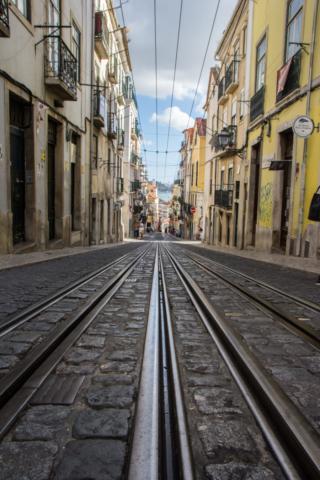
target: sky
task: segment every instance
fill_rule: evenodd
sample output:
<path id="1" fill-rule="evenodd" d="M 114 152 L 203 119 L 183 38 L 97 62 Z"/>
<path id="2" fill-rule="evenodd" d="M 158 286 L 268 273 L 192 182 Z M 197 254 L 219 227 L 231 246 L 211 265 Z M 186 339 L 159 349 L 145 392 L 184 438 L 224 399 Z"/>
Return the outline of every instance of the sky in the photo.
<path id="1" fill-rule="evenodd" d="M 204 117 L 203 107 L 206 99 L 210 68 L 220 64 L 214 58 L 216 49 L 238 0 L 221 0 L 216 19 L 194 106 L 191 110 L 211 30 L 219 0 L 183 0 L 174 94 L 171 115 L 170 137 L 168 142 L 168 132 L 179 23 L 181 0 L 128 0 L 122 0 L 125 25 L 128 29 L 129 48 L 134 82 L 136 90 L 141 123 L 139 127 L 142 131 L 146 152 L 142 154 L 144 162 L 147 166 L 149 180 L 155 179 L 162 182 L 172 182 L 176 176 L 180 157 L 178 152 L 184 139 L 182 131 L 193 126 L 195 117 Z M 156 27 L 157 57 L 155 55 L 154 3 L 156 2 Z M 120 9 L 116 11 L 119 23 L 123 23 Z M 156 96 L 156 77 L 155 58 L 157 58 L 157 92 Z M 158 138 L 155 132 L 158 117 Z"/>

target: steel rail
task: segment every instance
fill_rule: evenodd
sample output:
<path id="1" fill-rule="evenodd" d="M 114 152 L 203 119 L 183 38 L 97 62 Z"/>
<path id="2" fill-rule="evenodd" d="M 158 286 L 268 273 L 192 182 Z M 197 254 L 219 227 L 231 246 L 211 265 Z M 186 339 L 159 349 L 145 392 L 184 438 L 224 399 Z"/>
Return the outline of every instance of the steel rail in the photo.
<path id="1" fill-rule="evenodd" d="M 245 381 L 250 388 L 250 394 L 254 393 L 257 399 L 276 426 L 276 434 L 270 430 L 270 426 L 265 434 L 267 439 L 272 435 L 273 440 L 278 444 L 269 443 L 288 478 L 301 478 L 300 473 L 295 469 L 297 463 L 300 467 L 300 471 L 314 479 L 320 478 L 320 436 L 264 367 L 243 341 L 240 336 L 226 321 L 218 310 L 214 308 L 200 288 L 177 260 L 173 256 L 168 249 L 164 247 L 168 255 L 184 283 L 188 288 L 188 293 L 193 295 L 202 310 L 200 315 L 202 319 L 207 318 L 205 324 L 211 336 L 219 339 L 218 348 L 222 345 L 237 367 L 238 372 L 243 376 Z M 279 456 L 277 449 L 279 445 L 279 439 L 284 446 Z M 292 451 L 290 458 L 285 453 Z"/>
<path id="2" fill-rule="evenodd" d="M 173 393 L 175 406 L 176 418 L 178 433 L 178 438 L 180 462 L 183 480 L 195 480 L 194 467 L 192 457 L 190 441 L 188 432 L 187 419 L 183 397 L 183 392 L 179 368 L 177 354 L 175 346 L 173 329 L 168 296 L 165 277 L 161 250 L 160 252 L 160 272 L 162 284 L 163 301 L 165 312 L 165 318 L 167 330 L 170 356 L 170 363 L 172 375 Z"/>
<path id="3" fill-rule="evenodd" d="M 88 299 L 86 303 L 82 306 L 64 322 L 52 331 L 44 340 L 19 362 L 5 375 L 0 380 L 0 406 L 3 407 L 39 367 L 77 326 L 88 317 L 94 308 L 99 304 L 100 305 L 99 312 L 106 303 L 104 300 L 105 296 L 114 288 L 118 289 L 138 262 L 145 256 L 150 247 L 147 247 L 141 254 L 127 265 L 112 278 L 100 289 Z M 4 420 L 1 409 L 0 431 Z M 96 314 L 92 319 L 97 315 L 98 310 Z"/>
<path id="4" fill-rule="evenodd" d="M 0 338 L 19 326 L 28 321 L 41 314 L 44 310 L 53 305 L 71 293 L 89 282 L 122 261 L 129 256 L 132 255 L 142 248 L 143 246 L 136 250 L 128 253 L 118 259 L 103 266 L 86 275 L 53 293 L 10 315 L 1 320 L 0 321 Z"/>
<path id="5" fill-rule="evenodd" d="M 320 331 L 315 330 L 314 328 L 304 323 L 292 315 L 281 308 L 273 304 L 261 297 L 257 294 L 242 286 L 221 274 L 216 272 L 204 263 L 196 260 L 187 254 L 180 252 L 179 253 L 193 262 L 212 276 L 217 277 L 232 288 L 237 293 L 241 292 L 242 296 L 247 299 L 249 298 L 252 303 L 259 308 L 264 311 L 277 321 L 309 343 L 318 350 L 320 350 Z"/>
<path id="6" fill-rule="evenodd" d="M 192 255 L 193 254 L 202 259 L 206 259 L 211 263 L 217 266 L 229 271 L 231 273 L 241 276 L 241 277 L 267 289 L 277 293 L 279 295 L 292 300 L 296 302 L 297 304 L 317 313 L 320 313 L 320 306 L 310 301 L 297 296 L 292 294 L 290 294 L 271 285 L 256 279 L 252 277 L 232 269 L 217 262 L 208 258 L 202 256 L 192 251 Z M 186 251 L 188 250 L 182 249 Z"/>
<path id="7" fill-rule="evenodd" d="M 160 406 L 159 402 L 160 388 L 160 322 L 159 277 L 158 245 L 157 247 L 154 268 L 147 328 L 139 387 L 139 392 L 134 423 L 133 438 L 128 470 L 128 480 L 160 480 L 160 441 L 159 437 L 160 425 Z"/>
<path id="8" fill-rule="evenodd" d="M 87 308 L 83 308 L 78 322 L 74 321 L 72 325 L 67 329 L 64 335 L 60 331 L 59 339 L 55 338 L 55 342 L 48 342 L 47 350 L 41 349 L 38 353 L 37 358 L 28 359 L 29 367 L 25 363 L 24 374 L 20 371 L 20 381 L 15 390 L 10 398 L 0 411 L 0 441 L 5 435 L 17 419 L 21 411 L 26 407 L 33 396 L 47 378 L 53 371 L 68 351 L 88 328 L 92 322 L 122 285 L 137 265 L 145 256 L 151 247 L 148 247 L 133 261 L 127 266 L 115 275 L 108 283 L 105 288 L 96 293 L 89 304 L 89 300 L 87 303 Z M 3 382 L 0 382 L 3 394 L 5 394 Z M 6 386 L 10 388 L 10 382 L 5 382 Z M 30 368 L 32 363 L 34 368 Z"/>

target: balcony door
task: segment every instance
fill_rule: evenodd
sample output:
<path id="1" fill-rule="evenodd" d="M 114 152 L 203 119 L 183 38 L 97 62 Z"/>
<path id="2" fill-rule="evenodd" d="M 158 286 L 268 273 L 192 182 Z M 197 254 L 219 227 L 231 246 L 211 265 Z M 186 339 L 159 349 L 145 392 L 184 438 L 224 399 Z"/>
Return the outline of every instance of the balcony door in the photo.
<path id="1" fill-rule="evenodd" d="M 48 0 L 48 19 L 50 27 L 49 28 L 49 34 L 53 36 L 48 38 L 48 45 L 49 53 L 48 51 L 49 60 L 51 67 L 52 71 L 57 74 L 59 73 L 60 62 L 59 47 L 59 41 L 58 37 L 60 36 L 60 28 L 56 28 L 61 25 L 61 15 L 60 0 Z"/>
<path id="2" fill-rule="evenodd" d="M 56 172 L 55 161 L 56 135 L 56 124 L 49 121 L 48 124 L 48 211 L 49 233 L 49 240 L 55 239 L 55 190 L 56 186 L 55 177 Z"/>

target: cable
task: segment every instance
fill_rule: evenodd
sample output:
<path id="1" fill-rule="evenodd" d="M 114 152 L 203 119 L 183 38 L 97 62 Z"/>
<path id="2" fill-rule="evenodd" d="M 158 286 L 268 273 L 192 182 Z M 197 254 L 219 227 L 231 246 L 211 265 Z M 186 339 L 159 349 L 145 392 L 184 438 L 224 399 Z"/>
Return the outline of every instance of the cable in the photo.
<path id="1" fill-rule="evenodd" d="M 178 33 L 176 50 L 175 63 L 174 72 L 173 83 L 171 101 L 170 111 L 169 124 L 168 130 L 167 143 L 166 150 L 168 150 L 170 131 L 171 123 L 172 109 L 174 92 L 175 80 L 176 76 L 177 60 L 178 56 L 179 40 L 180 36 L 181 20 L 182 16 L 183 0 L 181 0 L 180 13 L 179 20 Z M 164 182 L 165 180 L 166 172 L 167 158 L 167 154 L 166 152 L 165 162 L 164 177 Z"/>
<path id="2" fill-rule="evenodd" d="M 186 129 L 188 129 L 189 124 L 194 105 L 197 94 L 203 70 L 206 58 L 210 43 L 217 15 L 221 0 L 218 0 L 217 8 L 216 9 L 213 22 L 210 33 L 205 53 L 200 73 L 196 90 L 192 104 L 190 112 Z"/>
<path id="3" fill-rule="evenodd" d="M 155 66 L 156 86 L 156 146 L 157 150 L 156 157 L 156 175 L 158 179 L 158 96 L 157 91 L 158 93 L 157 76 L 158 76 L 157 69 L 157 36 L 156 23 L 157 25 L 156 18 L 156 0 L 154 0 L 154 25 L 155 45 Z"/>

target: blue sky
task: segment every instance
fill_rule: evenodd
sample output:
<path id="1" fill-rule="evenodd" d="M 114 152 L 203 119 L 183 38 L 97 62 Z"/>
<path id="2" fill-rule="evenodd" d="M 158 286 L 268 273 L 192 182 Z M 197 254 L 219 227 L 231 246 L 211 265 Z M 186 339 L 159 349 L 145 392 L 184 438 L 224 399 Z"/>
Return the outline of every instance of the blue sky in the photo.
<path id="1" fill-rule="evenodd" d="M 183 139 L 182 130 L 187 127 L 191 107 L 196 89 L 207 44 L 217 6 L 219 0 L 183 0 L 183 6 L 177 67 L 170 134 L 168 150 L 175 153 L 151 153 L 157 149 L 156 124 L 156 94 L 154 16 L 154 2 L 150 0 L 130 0 L 123 7 L 126 25 L 130 30 L 127 36 L 130 40 L 129 47 L 135 85 L 138 97 L 141 125 L 147 150 L 146 155 L 149 181 L 154 178 L 161 181 L 173 181 L 179 161 L 179 150 Z M 167 151 L 167 139 L 171 100 L 181 0 L 157 0 L 157 39 L 158 87 L 158 150 L 163 152 Z M 205 102 L 210 68 L 218 63 L 214 58 L 216 48 L 229 21 L 237 0 L 221 0 L 198 92 L 189 123 L 189 127 L 193 126 L 193 119 L 204 115 L 202 108 Z M 122 22 L 121 11 L 117 10 L 118 20 Z"/>

